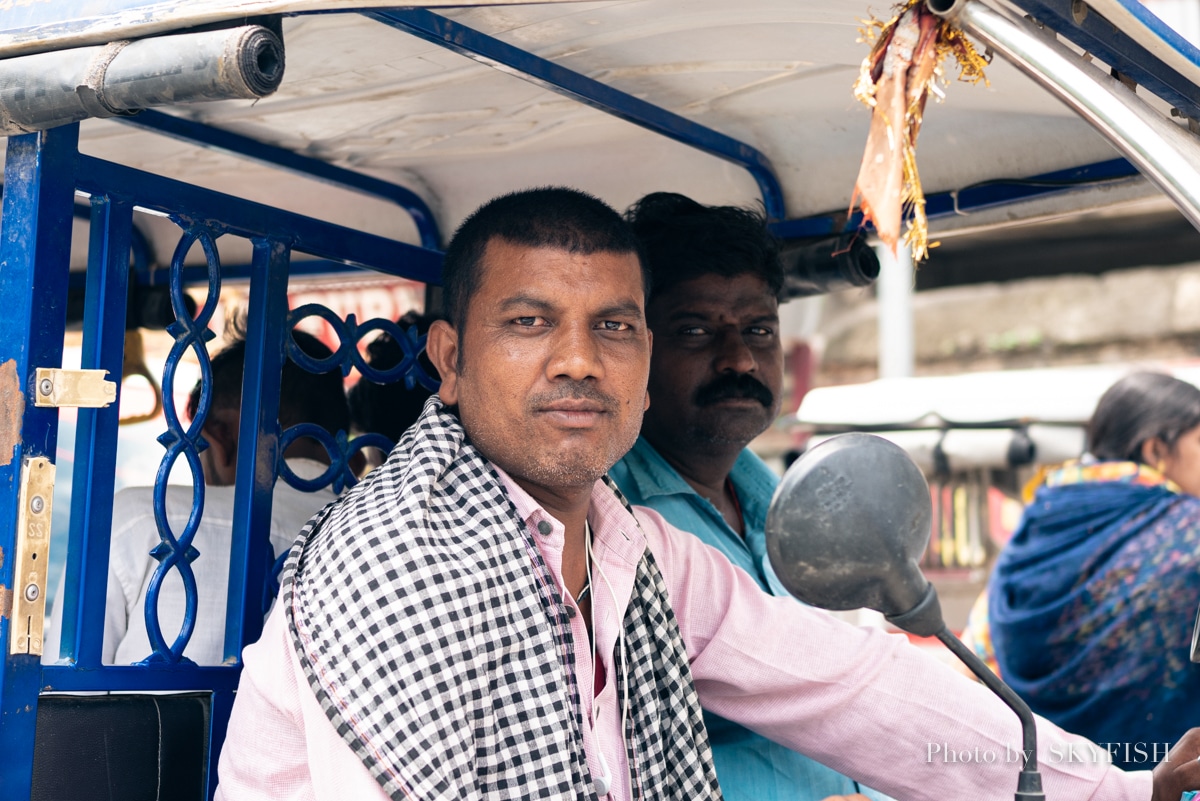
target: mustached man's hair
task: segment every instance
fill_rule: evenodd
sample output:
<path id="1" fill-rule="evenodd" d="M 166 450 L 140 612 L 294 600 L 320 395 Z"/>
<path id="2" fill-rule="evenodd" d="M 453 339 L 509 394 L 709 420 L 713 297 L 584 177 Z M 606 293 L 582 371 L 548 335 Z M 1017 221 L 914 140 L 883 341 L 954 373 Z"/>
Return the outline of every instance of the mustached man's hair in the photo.
<path id="1" fill-rule="evenodd" d="M 784 271 L 780 256 L 780 242 L 768 229 L 764 215 L 754 210 L 730 206 L 705 206 L 681 194 L 660 192 L 644 196 L 626 211 L 625 216 L 637 236 L 653 279 L 650 296 L 654 297 L 682 282 L 710 274 L 728 278 L 751 274 L 761 278 L 775 298 L 781 298 L 784 282 Z"/>
<path id="2" fill-rule="evenodd" d="M 489 242 L 498 238 L 515 245 L 536 248 L 552 248 L 585 255 L 600 252 L 639 254 L 645 292 L 649 292 L 650 280 L 644 259 L 640 258 L 638 242 L 631 229 L 618 213 L 602 201 L 586 193 L 569 188 L 547 187 L 516 192 L 496 198 L 480 208 L 464 221 L 453 236 L 445 253 L 442 275 L 446 316 L 458 331 L 463 330 L 470 301 L 480 284 L 485 252 Z"/>

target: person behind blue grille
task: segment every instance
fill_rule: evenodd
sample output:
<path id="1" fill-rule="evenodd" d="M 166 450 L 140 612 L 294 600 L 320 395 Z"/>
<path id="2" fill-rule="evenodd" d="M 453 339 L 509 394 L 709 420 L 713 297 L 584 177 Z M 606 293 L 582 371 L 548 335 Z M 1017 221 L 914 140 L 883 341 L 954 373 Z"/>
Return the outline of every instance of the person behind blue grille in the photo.
<path id="1" fill-rule="evenodd" d="M 200 455 L 205 484 L 202 516 L 192 545 L 200 555 L 190 563 L 198 587 L 195 626 L 182 655 L 203 666 L 224 662 L 225 619 L 233 519 L 241 398 L 246 346 L 241 320 L 233 320 L 226 334 L 227 345 L 212 357 L 212 402 L 204 422 L 203 435 L 209 446 Z M 118 492 L 114 499 L 102 661 L 106 664 L 129 664 L 148 658 L 155 650 L 145 612 L 150 581 L 160 563 L 151 553 L 161 542 L 153 506 L 154 487 L 129 487 Z M 332 434 L 349 429 L 349 413 L 340 371 L 312 374 L 288 358 L 282 370 L 279 415 L 280 431 L 302 423 L 314 423 Z M 269 536 L 272 559 L 287 549 L 310 516 L 337 497 L 329 488 L 308 492 L 295 489 L 279 477 L 274 487 Z M 184 584 L 177 570 L 169 570 L 162 582 L 156 612 L 165 646 L 171 646 L 181 629 L 186 603 Z M 314 479 L 327 471 L 330 460 L 323 445 L 306 436 L 295 441 L 284 454 L 289 469 L 300 479 Z M 169 484 L 164 494 L 167 520 L 173 534 L 179 538 L 192 511 L 193 487 Z M 314 359 L 328 358 L 332 352 L 316 338 L 299 330 L 291 333 L 297 345 Z M 57 657 L 61 609 L 54 607 L 46 654 Z M 189 420 L 197 415 L 201 391 L 199 381 L 189 396 L 186 415 Z M 168 658 L 159 652 L 153 659 Z"/>

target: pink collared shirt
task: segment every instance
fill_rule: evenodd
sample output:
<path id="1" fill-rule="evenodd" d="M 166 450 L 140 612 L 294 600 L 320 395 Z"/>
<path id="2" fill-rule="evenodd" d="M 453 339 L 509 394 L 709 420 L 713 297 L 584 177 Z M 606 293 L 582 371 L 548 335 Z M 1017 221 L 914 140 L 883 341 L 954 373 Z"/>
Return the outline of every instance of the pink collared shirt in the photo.
<path id="1" fill-rule="evenodd" d="M 601 751 L 612 781 L 608 799 L 624 801 L 633 798 L 621 732 L 622 688 L 615 686 L 612 658 L 640 556 L 648 546 L 661 570 L 687 649 L 695 684 L 703 706 L 899 799 L 1010 801 L 1015 791 L 1021 738 L 1017 717 L 992 694 L 909 644 L 905 637 L 851 626 L 793 601 L 764 594 L 750 577 L 697 538 L 672 528 L 656 512 L 638 507 L 633 517 L 599 482 L 592 494 L 594 632 L 607 679 L 596 699 L 583 692 L 584 744 L 592 776 L 601 775 Z M 219 765 L 218 800 L 275 799 L 325 801 L 387 798 L 329 722 L 309 688 L 278 604 L 266 623 L 261 640 L 244 651 L 245 664 Z M 1039 754 L 1046 796 L 1053 801 L 1151 801 L 1150 772 L 1126 773 L 1103 763 L 1097 748 L 1039 718 Z M 561 590 L 563 527 L 502 471 L 497 469 Z M 572 617 L 578 687 L 593 686 L 593 660 L 582 615 Z"/>

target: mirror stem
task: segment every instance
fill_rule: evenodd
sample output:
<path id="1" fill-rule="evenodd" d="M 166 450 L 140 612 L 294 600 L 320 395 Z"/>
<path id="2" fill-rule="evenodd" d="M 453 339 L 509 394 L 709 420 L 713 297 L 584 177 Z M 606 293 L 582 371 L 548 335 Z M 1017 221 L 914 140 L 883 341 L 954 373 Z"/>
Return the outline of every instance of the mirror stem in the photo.
<path id="1" fill-rule="evenodd" d="M 1019 777 L 1015 801 L 1044 801 L 1041 779 L 1037 766 L 1036 727 L 1033 715 L 1027 704 L 1010 688 L 997 677 L 982 661 L 944 626 L 934 635 L 972 671 L 983 683 L 1003 700 L 1017 715 L 1021 724 L 1025 761 Z"/>

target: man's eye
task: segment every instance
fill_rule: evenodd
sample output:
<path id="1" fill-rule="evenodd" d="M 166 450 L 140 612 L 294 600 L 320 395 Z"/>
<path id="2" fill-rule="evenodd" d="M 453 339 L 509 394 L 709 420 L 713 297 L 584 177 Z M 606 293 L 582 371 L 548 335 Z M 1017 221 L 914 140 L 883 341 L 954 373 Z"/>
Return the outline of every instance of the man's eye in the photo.
<path id="1" fill-rule="evenodd" d="M 772 336 L 774 332 L 769 328 L 758 326 L 749 328 L 747 333 L 757 336 Z"/>
<path id="2" fill-rule="evenodd" d="M 613 332 L 621 332 L 630 330 L 631 326 L 627 323 L 610 320 L 606 320 L 601 323 L 602 330 Z"/>
<path id="3" fill-rule="evenodd" d="M 708 332 L 703 327 L 697 326 L 690 326 L 680 329 L 679 334 L 685 336 L 702 336 Z"/>
<path id="4" fill-rule="evenodd" d="M 526 327 L 532 327 L 545 324 L 543 319 L 537 316 L 523 316 L 514 319 L 513 322 L 516 325 Z"/>

